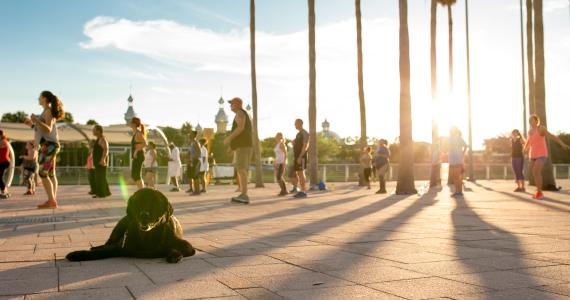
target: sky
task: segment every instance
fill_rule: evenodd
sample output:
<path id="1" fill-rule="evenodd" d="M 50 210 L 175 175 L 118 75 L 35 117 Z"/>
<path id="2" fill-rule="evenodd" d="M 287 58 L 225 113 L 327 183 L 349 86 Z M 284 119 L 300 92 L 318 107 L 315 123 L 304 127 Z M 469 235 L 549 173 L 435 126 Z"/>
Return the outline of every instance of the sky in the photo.
<path id="1" fill-rule="evenodd" d="M 249 0 L 97 0 L 33 0 L 11 1 L 5 0 L 0 2 L 0 113 L 17 111 L 40 112 L 37 99 L 41 90 L 50 90 L 60 96 L 66 109 L 81 123 L 93 119 L 104 125 L 122 123 L 129 93 L 133 94 L 135 111 L 147 124 L 178 127 L 184 122 L 213 128 L 219 98 L 241 97 L 247 103 L 251 102 L 249 47 Z M 519 0 L 477 0 L 469 2 L 472 107 L 473 113 L 473 148 L 481 149 L 484 140 L 523 127 Z M 280 131 L 293 138 L 295 118 L 308 119 L 308 44 L 306 0 L 257 0 L 256 7 L 257 70 L 260 138 L 269 137 Z M 454 125 L 467 132 L 465 9 L 463 0 L 453 7 L 454 71 L 454 90 L 450 93 L 448 83 L 447 11 L 438 6 L 437 50 L 439 105 L 432 106 L 430 84 L 429 19 L 429 0 L 409 0 L 409 16 L 413 136 L 416 141 L 430 141 L 432 112 L 439 118 L 444 136 L 448 127 Z M 353 0 L 316 0 L 317 127 L 326 119 L 331 123 L 331 129 L 343 137 L 360 135 L 356 53 L 356 29 Z M 395 140 L 399 133 L 398 1 L 362 0 L 364 79 L 368 136 Z M 567 119 L 570 96 L 570 20 L 568 0 L 544 0 L 546 76 L 546 96 L 549 131 L 570 131 Z"/>

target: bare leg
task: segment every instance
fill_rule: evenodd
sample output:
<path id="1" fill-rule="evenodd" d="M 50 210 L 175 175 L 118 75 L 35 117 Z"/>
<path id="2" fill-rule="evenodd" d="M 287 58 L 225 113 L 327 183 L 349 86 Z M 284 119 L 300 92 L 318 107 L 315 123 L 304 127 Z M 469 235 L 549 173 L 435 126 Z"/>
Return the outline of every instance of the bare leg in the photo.
<path id="1" fill-rule="evenodd" d="M 297 171 L 298 178 L 300 187 L 303 192 L 307 192 L 306 181 L 305 172 L 303 171 Z"/>
<path id="2" fill-rule="evenodd" d="M 142 179 L 140 179 L 136 181 L 136 183 L 137 189 L 141 189 L 144 188 L 144 183 Z"/>
<path id="3" fill-rule="evenodd" d="M 461 167 L 454 167 L 454 173 L 453 171 L 454 177 L 455 192 L 462 192 L 463 184 L 462 180 L 462 176 Z"/>
<path id="4" fill-rule="evenodd" d="M 542 171 L 544 164 L 544 162 L 540 160 L 536 160 L 533 165 L 532 167 L 533 177 L 534 175 L 535 184 L 537 188 L 537 192 L 541 193 L 542 191 L 543 180 L 542 175 Z"/>
<path id="5" fill-rule="evenodd" d="M 48 202 L 53 203 L 57 203 L 55 196 L 55 187 L 53 182 L 52 181 L 53 177 L 48 177 L 44 178 L 41 178 L 42 182 L 48 198 Z"/>
<path id="6" fill-rule="evenodd" d="M 241 192 L 241 195 L 247 195 L 248 189 L 248 184 L 247 186 L 248 178 L 248 170 L 246 169 L 241 169 L 237 171 L 239 187 Z"/>

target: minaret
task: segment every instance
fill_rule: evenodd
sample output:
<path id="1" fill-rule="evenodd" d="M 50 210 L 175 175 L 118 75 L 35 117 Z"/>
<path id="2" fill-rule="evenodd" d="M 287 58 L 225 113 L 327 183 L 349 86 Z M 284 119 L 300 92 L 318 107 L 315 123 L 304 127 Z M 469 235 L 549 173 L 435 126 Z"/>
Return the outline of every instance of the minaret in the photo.
<path id="1" fill-rule="evenodd" d="M 326 118 L 325 120 L 322 124 L 323 133 L 326 135 L 329 133 L 330 129 L 330 124 L 327 120 Z"/>
<path id="2" fill-rule="evenodd" d="M 219 105 L 219 109 L 218 112 L 215 117 L 215 122 L 217 126 L 217 133 L 226 133 L 227 129 L 228 121 L 228 117 L 226 113 L 225 114 L 224 106 L 225 102 L 223 98 L 221 96 L 218 101 Z"/>
<path id="3" fill-rule="evenodd" d="M 134 99 L 133 99 L 132 95 L 129 95 L 128 100 L 128 108 L 125 114 L 124 113 L 124 118 L 127 124 L 130 124 L 131 120 L 135 117 L 137 116 L 135 112 L 133 107 L 133 103 Z"/>

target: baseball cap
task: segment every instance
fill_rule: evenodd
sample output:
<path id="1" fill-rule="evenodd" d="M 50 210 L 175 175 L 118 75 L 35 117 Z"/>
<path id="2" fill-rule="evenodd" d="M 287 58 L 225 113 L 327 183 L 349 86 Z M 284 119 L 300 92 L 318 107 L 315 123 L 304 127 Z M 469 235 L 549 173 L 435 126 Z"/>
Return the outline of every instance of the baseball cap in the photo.
<path id="1" fill-rule="evenodd" d="M 235 102 L 237 104 L 242 105 L 243 103 L 242 99 L 238 97 L 236 97 L 228 101 L 228 103 L 233 104 Z"/>

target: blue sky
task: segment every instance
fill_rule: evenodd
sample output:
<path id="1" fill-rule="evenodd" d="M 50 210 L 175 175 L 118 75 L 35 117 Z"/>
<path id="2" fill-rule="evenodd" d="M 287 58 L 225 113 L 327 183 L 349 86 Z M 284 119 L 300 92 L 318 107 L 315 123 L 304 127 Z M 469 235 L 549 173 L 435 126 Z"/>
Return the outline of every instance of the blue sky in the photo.
<path id="1" fill-rule="evenodd" d="M 218 108 L 217 100 L 221 93 L 226 99 L 237 95 L 250 102 L 248 26 L 249 20 L 249 0 L 92 1 L 34 0 L 10 1 L 0 1 L 0 81 L 0 113 L 18 110 L 38 112 L 37 94 L 46 88 L 60 95 L 67 110 L 73 113 L 80 123 L 92 118 L 104 124 L 121 123 L 131 85 L 137 112 L 143 120 L 153 124 L 178 126 L 186 121 L 213 128 L 213 118 Z M 518 0 L 470 0 L 471 49 L 475 147 L 479 148 L 484 138 L 522 127 L 520 49 Z M 289 136 L 294 133 L 292 121 L 297 117 L 306 119 L 308 94 L 306 0 L 257 0 L 258 78 L 260 133 L 263 138 L 281 130 Z M 354 0 L 317 0 L 317 76 L 318 122 L 328 119 L 333 129 L 343 136 L 359 134 L 359 120 L 356 67 Z M 371 136 L 393 139 L 398 136 L 398 78 L 397 1 L 362 0 L 365 88 L 367 104 L 368 131 Z M 545 0 L 546 73 L 549 128 L 553 131 L 569 131 L 564 110 L 570 97 L 567 85 L 570 80 L 570 27 L 567 0 Z M 412 0 L 409 5 L 414 125 L 414 139 L 429 140 L 431 112 L 429 82 L 429 1 Z M 454 8 L 455 91 L 451 96 L 447 94 L 447 31 L 446 9 L 438 8 L 438 76 L 442 102 L 437 111 L 444 124 L 465 128 L 465 65 L 464 2 L 460 1 Z"/>

